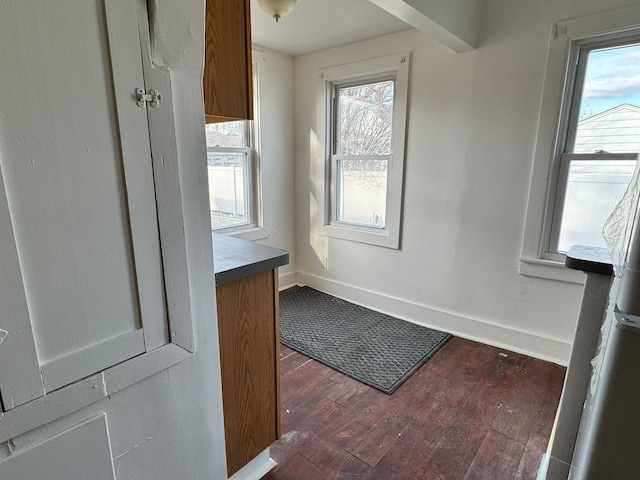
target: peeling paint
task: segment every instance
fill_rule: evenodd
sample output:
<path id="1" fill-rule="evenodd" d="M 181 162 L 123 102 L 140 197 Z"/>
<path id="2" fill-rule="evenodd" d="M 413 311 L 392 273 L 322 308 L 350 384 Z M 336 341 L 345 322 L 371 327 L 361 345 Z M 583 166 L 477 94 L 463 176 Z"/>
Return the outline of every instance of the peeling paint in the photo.
<path id="1" fill-rule="evenodd" d="M 109 396 L 104 372 L 102 372 L 100 376 L 102 389 L 102 392 L 105 397 Z"/>
<path id="2" fill-rule="evenodd" d="M 0 328 L 0 345 L 6 337 L 7 337 L 9 332 Z"/>
<path id="3" fill-rule="evenodd" d="M 7 442 L 7 446 L 11 454 L 14 454 L 19 447 L 18 443 L 12 438 Z"/>

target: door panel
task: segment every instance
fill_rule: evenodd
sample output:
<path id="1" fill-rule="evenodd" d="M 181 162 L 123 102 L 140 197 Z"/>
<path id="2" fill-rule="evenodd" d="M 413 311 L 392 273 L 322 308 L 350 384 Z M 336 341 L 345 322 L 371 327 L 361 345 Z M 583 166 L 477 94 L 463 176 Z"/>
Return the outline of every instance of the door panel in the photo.
<path id="1" fill-rule="evenodd" d="M 75 0 L 56 2 L 32 0 L 28 2 L 2 2 L 0 14 L 14 20 L 0 30 L 0 44 L 17 47 L 0 49 L 0 92 L 0 162 L 11 224 L 0 228 L 11 227 L 22 279 L 12 278 L 11 283 L 22 281 L 39 364 L 53 379 L 46 390 L 60 387 L 145 351 L 142 331 L 154 339 L 149 349 L 168 342 L 161 261 L 146 109 L 136 106 L 135 88 L 144 88 L 136 3 L 128 0 Z M 11 382 L 33 381 L 11 375 Z M 13 385 L 14 390 L 27 387 Z"/>
<path id="2" fill-rule="evenodd" d="M 86 421 L 37 444 L 30 448 L 10 456 L 5 462 L 0 463 L 0 478 L 7 479 L 36 479 L 59 480 L 85 479 L 98 480 L 115 480 L 110 440 L 105 416 L 103 415 Z"/>

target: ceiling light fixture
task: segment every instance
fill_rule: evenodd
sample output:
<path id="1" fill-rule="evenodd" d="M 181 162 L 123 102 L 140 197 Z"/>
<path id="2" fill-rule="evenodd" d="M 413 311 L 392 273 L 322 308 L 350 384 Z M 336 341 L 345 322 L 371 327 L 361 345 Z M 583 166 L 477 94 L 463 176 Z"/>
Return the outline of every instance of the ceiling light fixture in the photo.
<path id="1" fill-rule="evenodd" d="M 264 11 L 275 18 L 277 23 L 281 17 L 287 15 L 293 10 L 297 0 L 258 0 L 258 2 L 263 11 Z"/>

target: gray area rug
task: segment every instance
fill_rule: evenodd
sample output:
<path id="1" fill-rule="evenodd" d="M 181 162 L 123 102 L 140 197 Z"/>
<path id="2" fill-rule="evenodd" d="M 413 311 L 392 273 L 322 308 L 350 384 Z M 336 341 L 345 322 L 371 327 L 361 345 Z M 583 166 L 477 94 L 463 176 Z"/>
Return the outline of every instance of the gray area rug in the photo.
<path id="1" fill-rule="evenodd" d="M 280 296 L 280 337 L 281 343 L 355 379 L 388 394 L 392 393 L 436 352 L 452 335 L 407 322 L 351 303 L 307 287 L 303 287 Z"/>

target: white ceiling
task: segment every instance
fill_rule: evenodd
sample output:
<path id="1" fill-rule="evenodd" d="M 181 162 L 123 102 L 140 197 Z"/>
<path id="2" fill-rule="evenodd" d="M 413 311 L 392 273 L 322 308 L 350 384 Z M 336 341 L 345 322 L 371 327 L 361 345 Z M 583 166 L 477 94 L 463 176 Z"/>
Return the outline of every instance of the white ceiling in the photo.
<path id="1" fill-rule="evenodd" d="M 292 13 L 280 19 L 279 23 L 259 8 L 258 0 L 251 0 L 251 12 L 252 40 L 254 44 L 294 56 L 321 50 L 408 29 L 412 27 L 367 0 L 298 0 Z"/>

